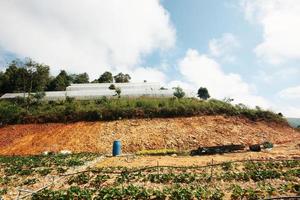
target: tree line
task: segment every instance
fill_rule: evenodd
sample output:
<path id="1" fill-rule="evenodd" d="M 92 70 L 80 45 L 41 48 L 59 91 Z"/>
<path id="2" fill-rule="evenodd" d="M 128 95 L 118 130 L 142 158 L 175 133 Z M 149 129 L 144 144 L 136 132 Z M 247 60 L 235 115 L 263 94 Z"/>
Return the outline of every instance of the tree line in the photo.
<path id="1" fill-rule="evenodd" d="M 33 92 L 56 91 L 64 91 L 70 84 L 75 83 L 125 83 L 130 82 L 131 78 L 129 74 L 124 74 L 121 72 L 114 76 L 111 72 L 107 71 L 100 75 L 99 78 L 94 80 L 90 82 L 89 77 L 87 73 L 75 74 L 68 74 L 65 70 L 61 70 L 57 76 L 50 76 L 50 66 L 36 62 L 29 58 L 26 59 L 22 60 L 16 59 L 9 63 L 4 72 L 0 72 L 0 95 L 7 93 L 22 92 L 30 94 Z M 199 98 L 206 100 L 210 97 L 208 90 L 204 87 L 200 87 L 197 93 Z M 182 98 L 185 96 L 185 92 L 179 87 L 175 87 L 174 96 L 178 98 Z M 117 88 L 109 88 L 111 89 L 115 89 L 118 96 L 120 96 L 121 91 Z"/>
<path id="2" fill-rule="evenodd" d="M 125 83 L 130 81 L 131 79 L 130 75 L 124 74 L 121 72 L 114 76 L 113 76 L 111 72 L 105 72 L 96 79 L 90 82 L 89 77 L 87 73 L 76 74 L 72 74 L 68 73 L 64 70 L 61 70 L 57 76 L 50 76 L 50 66 L 36 62 L 29 58 L 22 61 L 17 59 L 9 63 L 6 67 L 5 71 L 0 72 L 0 94 L 18 92 L 26 92 L 31 93 L 31 92 L 54 91 L 64 91 L 70 84 L 75 83 L 114 83 L 112 82 L 121 83 Z"/>

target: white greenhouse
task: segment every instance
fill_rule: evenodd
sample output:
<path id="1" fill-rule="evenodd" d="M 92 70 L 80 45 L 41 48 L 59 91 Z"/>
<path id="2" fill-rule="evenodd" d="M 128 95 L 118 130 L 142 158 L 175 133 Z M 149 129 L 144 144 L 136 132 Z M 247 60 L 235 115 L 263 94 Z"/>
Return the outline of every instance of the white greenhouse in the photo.
<path id="1" fill-rule="evenodd" d="M 173 97 L 174 89 L 166 89 L 161 87 L 159 83 L 149 83 L 145 82 L 143 83 L 96 83 L 76 84 L 72 84 L 66 88 L 66 91 L 53 91 L 45 92 L 44 100 L 63 100 L 67 97 L 84 100 L 94 99 L 98 99 L 102 97 L 112 98 L 116 96 L 116 91 L 108 88 L 113 84 L 117 88 L 121 88 L 121 97 L 137 98 L 138 97 Z M 27 94 L 21 93 L 7 93 L 0 97 L 3 99 L 10 99 L 27 96 Z M 191 92 L 185 90 L 186 97 L 192 97 L 195 95 Z"/>

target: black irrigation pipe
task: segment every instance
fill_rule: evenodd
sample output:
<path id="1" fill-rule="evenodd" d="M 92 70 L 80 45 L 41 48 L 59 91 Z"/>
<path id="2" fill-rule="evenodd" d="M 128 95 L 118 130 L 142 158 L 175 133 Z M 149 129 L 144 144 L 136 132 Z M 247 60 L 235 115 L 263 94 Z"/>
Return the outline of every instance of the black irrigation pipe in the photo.
<path id="1" fill-rule="evenodd" d="M 284 196 L 280 197 L 274 197 L 263 199 L 266 200 L 281 200 L 284 199 L 282 200 L 289 199 L 295 200 L 293 199 L 299 200 L 300 198 L 300 196 Z"/>
<path id="2" fill-rule="evenodd" d="M 200 169 L 219 166 L 227 162 L 222 162 L 223 163 L 210 164 L 203 166 L 169 166 L 165 165 L 159 166 L 160 165 L 154 166 L 145 167 L 141 168 L 132 170 L 121 170 L 118 172 L 114 171 L 102 172 L 104 174 L 127 174 L 139 172 L 147 170 L 155 169 L 160 168 L 182 169 Z M 228 161 L 227 163 L 235 163 L 254 162 L 276 162 L 295 161 L 300 161 L 300 159 L 296 158 L 298 159 L 274 159 L 270 160 L 262 159 L 254 159 L 248 160 L 250 159 L 232 161 Z M 82 173 L 94 171 L 98 171 L 94 169 L 88 169 L 90 170 L 86 170 L 69 174 L 59 175 L 62 176 L 68 176 Z"/>

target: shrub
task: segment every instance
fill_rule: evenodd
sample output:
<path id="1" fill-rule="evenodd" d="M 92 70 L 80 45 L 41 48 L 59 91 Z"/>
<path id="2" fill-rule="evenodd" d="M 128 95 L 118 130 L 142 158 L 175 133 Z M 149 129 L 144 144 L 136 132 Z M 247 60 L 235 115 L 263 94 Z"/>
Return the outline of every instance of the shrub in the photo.
<path id="1" fill-rule="evenodd" d="M 23 110 L 19 105 L 6 101 L 0 101 L 0 121 L 2 124 L 13 123 L 17 123 L 19 122 L 19 118 L 22 116 L 22 112 Z"/>
<path id="2" fill-rule="evenodd" d="M 174 90 L 175 90 L 173 94 L 175 97 L 179 98 L 179 99 L 184 97 L 185 95 L 185 93 L 182 88 L 178 87 L 175 87 Z"/>
<path id="3" fill-rule="evenodd" d="M 117 87 L 113 84 L 112 83 L 109 87 L 110 90 L 115 90 L 116 88 Z"/>

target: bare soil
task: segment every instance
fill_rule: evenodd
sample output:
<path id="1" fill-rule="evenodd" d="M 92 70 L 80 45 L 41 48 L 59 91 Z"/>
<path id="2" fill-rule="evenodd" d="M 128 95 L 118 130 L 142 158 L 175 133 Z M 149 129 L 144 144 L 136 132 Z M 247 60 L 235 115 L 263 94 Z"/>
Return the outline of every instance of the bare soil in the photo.
<path id="1" fill-rule="evenodd" d="M 276 145 L 273 149 L 263 150 L 260 152 L 255 152 L 247 151 L 241 152 L 212 155 L 200 156 L 179 156 L 175 155 L 171 156 L 135 156 L 131 155 L 118 157 L 108 157 L 100 161 L 96 166 L 99 167 L 118 167 L 137 168 L 141 167 L 162 166 L 205 166 L 209 164 L 214 164 L 233 161 L 252 160 L 296 160 L 294 159 L 300 160 L 300 146 L 296 142 L 291 143 Z"/>
<path id="2" fill-rule="evenodd" d="M 112 142 L 117 139 L 121 140 L 122 144 L 122 149 L 124 153 L 134 152 L 145 149 L 159 149 L 166 148 L 170 149 L 185 150 L 195 149 L 201 146 L 228 144 L 244 144 L 246 145 L 270 141 L 276 144 L 287 144 L 293 142 L 300 141 L 300 133 L 291 128 L 287 125 L 263 122 L 253 122 L 245 118 L 216 116 L 200 116 L 196 117 L 157 119 L 138 119 L 122 120 L 107 122 L 82 122 L 67 124 L 58 123 L 48 124 L 39 124 L 11 125 L 0 128 L 0 155 L 22 155 L 39 154 L 45 151 L 52 151 L 69 150 L 73 152 L 86 152 L 111 153 Z"/>

